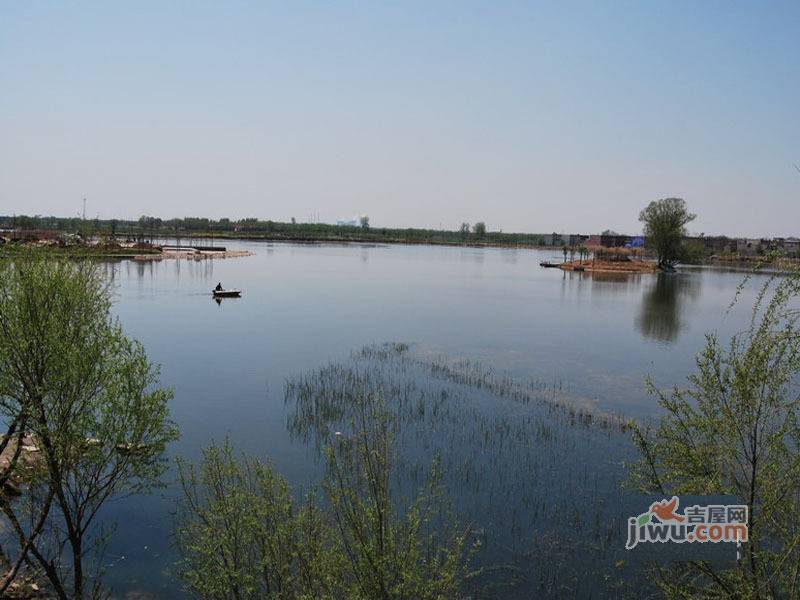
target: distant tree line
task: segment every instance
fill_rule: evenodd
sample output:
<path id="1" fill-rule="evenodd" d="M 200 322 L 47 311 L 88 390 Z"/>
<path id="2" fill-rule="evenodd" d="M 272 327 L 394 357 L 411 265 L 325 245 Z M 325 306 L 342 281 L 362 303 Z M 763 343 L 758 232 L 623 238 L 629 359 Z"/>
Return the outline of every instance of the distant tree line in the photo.
<path id="1" fill-rule="evenodd" d="M 193 236 L 238 237 L 301 240 L 362 241 L 453 244 L 472 243 L 499 245 L 543 245 L 544 234 L 528 233 L 508 233 L 488 230 L 484 222 L 477 222 L 471 227 L 469 223 L 462 223 L 459 229 L 453 230 L 421 228 L 381 228 L 371 226 L 368 216 L 361 217 L 358 225 L 341 225 L 321 223 L 299 223 L 293 218 L 288 222 L 264 220 L 253 217 L 235 220 L 227 218 L 213 219 L 202 217 L 190 217 L 166 219 L 145 214 L 136 220 L 112 219 L 90 219 L 19 215 L 15 216 L 0 216 L 0 228 L 27 229 L 38 229 L 81 233 L 94 236 L 117 236 L 138 238 L 171 237 L 178 235 Z"/>

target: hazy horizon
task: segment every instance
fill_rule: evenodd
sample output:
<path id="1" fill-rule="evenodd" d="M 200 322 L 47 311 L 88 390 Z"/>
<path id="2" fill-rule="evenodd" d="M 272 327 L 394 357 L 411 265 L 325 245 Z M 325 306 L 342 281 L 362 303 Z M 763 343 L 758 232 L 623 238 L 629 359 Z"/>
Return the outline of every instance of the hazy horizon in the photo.
<path id="1" fill-rule="evenodd" d="M 140 215 L 220 217 L 333 222 L 367 213 L 373 226 L 457 229 L 461 222 L 484 221 L 489 229 L 511 232 L 639 232 L 638 211 L 653 199 L 682 196 L 698 217 L 689 231 L 751 237 L 800 235 L 800 124 L 795 114 L 800 102 L 800 3 L 755 3 L 496 3 L 310 4 L 75 4 L 3 3 L 0 14 L 0 214 L 75 216 L 87 197 L 87 217 L 137 219 Z"/>

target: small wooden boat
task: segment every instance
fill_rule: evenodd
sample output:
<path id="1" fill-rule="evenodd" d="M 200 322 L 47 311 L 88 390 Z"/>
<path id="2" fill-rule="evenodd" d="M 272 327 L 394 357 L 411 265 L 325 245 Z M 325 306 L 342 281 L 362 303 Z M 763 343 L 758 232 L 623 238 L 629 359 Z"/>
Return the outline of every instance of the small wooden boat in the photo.
<path id="1" fill-rule="evenodd" d="M 212 292 L 214 297 L 241 297 L 241 290 L 237 289 L 226 289 L 218 290 L 214 289 Z"/>
<path id="2" fill-rule="evenodd" d="M 554 263 L 547 261 L 541 261 L 539 266 L 546 268 L 559 268 L 559 264 L 558 263 Z"/>

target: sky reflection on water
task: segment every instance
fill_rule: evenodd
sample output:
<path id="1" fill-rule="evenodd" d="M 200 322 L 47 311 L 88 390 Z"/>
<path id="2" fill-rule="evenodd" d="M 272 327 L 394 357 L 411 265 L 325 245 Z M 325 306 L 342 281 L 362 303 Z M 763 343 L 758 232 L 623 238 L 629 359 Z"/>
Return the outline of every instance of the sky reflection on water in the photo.
<path id="1" fill-rule="evenodd" d="M 683 383 L 708 330 L 728 335 L 742 326 L 753 292 L 745 290 L 740 307 L 725 315 L 743 274 L 702 269 L 666 275 L 624 277 L 541 269 L 537 263 L 551 254 L 526 250 L 407 246 L 309 245 L 244 243 L 256 256 L 218 261 L 109 262 L 118 300 L 114 310 L 128 333 L 143 342 L 151 358 L 162 365 L 162 381 L 176 390 L 171 412 L 183 435 L 169 452 L 195 460 L 201 447 L 229 436 L 237 449 L 272 459 L 277 469 L 299 487 L 317 480 L 320 466 L 312 448 L 287 432 L 288 409 L 284 401 L 284 382 L 333 362 L 349 360 L 350 353 L 368 345 L 407 341 L 422 355 L 472 360 L 525 382 L 533 381 L 584 407 L 641 419 L 657 414 L 654 400 L 645 395 L 643 381 L 648 374 L 661 386 Z M 118 592 L 136 590 L 162 596 L 176 593 L 169 576 L 153 576 L 172 560 L 169 538 L 174 488 L 168 487 L 158 495 L 115 503 L 108 515 L 121 523 L 109 553 L 109 580 Z M 243 298 L 214 302 L 209 291 L 218 283 L 243 289 Z M 618 462 L 608 470 L 603 492 L 609 499 L 617 493 L 610 483 L 621 474 Z M 624 441 L 609 442 L 622 456 L 627 453 Z M 581 455 L 573 453 L 565 464 L 575 465 Z M 506 475 L 525 465 L 509 464 Z M 502 412 L 487 417 L 503 419 Z"/>

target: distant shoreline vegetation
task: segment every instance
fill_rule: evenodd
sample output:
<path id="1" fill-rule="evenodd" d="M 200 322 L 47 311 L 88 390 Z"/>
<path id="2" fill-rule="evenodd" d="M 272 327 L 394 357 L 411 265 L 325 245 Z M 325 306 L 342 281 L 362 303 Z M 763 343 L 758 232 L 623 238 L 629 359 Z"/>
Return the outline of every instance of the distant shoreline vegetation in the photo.
<path id="1" fill-rule="evenodd" d="M 0 229 L 7 230 L 69 232 L 90 236 L 107 236 L 149 239 L 166 237 L 238 239 L 313 242 L 344 242 L 405 243 L 458 245 L 467 244 L 509 246 L 545 246 L 554 234 L 488 232 L 484 223 L 462 224 L 459 230 L 371 227 L 367 218 L 362 219 L 361 225 L 341 224 L 282 222 L 249 218 L 239 220 L 198 218 L 168 219 L 144 216 L 136 220 L 66 218 L 58 217 L 0 216 Z"/>
<path id="2" fill-rule="evenodd" d="M 368 243 L 554 249 L 579 248 L 583 246 L 622 247 L 643 238 L 621 234 L 608 230 L 596 235 L 488 231 L 485 222 L 463 223 L 456 230 L 421 228 L 391 228 L 370 226 L 368 217 L 362 217 L 359 225 L 316 223 L 283 222 L 253 218 L 234 220 L 223 218 L 218 220 L 196 217 L 165 219 L 145 215 L 136 220 L 112 219 L 83 219 L 78 217 L 30 216 L 22 215 L 0 216 L 0 238 L 9 239 L 12 233 L 35 240 L 55 235 L 77 235 L 82 238 L 108 238 L 114 240 L 147 241 L 164 238 L 234 240 L 310 243 Z M 764 262 L 776 257 L 800 258 L 800 238 L 741 238 L 699 235 L 683 237 L 684 255 L 679 262 L 686 264 L 749 262 Z M 643 255 L 650 257 L 652 251 L 648 243 Z"/>
<path id="3" fill-rule="evenodd" d="M 39 248 L 32 248 L 27 244 L 6 244 L 0 246 L 0 258 L 13 258 L 19 256 L 30 256 L 32 251 L 57 257 L 68 258 L 120 259 L 146 257 L 158 257 L 163 254 L 161 250 L 154 248 L 133 248 L 107 245 L 103 244 L 93 245 L 72 245 L 58 246 L 52 245 Z"/>

